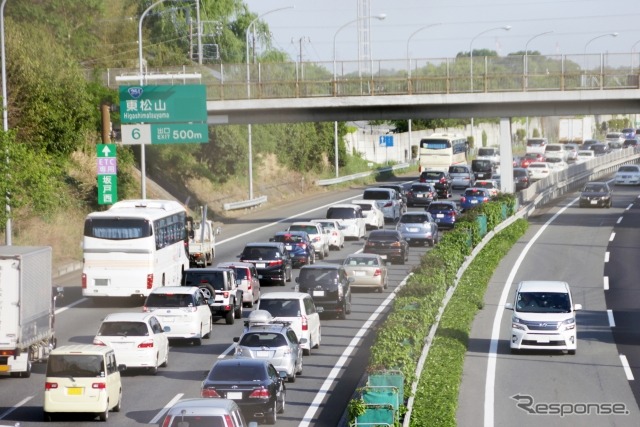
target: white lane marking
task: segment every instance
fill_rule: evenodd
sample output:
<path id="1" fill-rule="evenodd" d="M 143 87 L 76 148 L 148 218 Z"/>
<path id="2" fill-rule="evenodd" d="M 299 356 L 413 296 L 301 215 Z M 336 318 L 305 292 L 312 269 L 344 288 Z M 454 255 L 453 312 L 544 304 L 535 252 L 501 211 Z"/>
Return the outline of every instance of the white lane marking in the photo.
<path id="1" fill-rule="evenodd" d="M 609 239 L 610 242 L 614 240 L 616 233 L 614 232 L 612 232 Z"/>
<path id="2" fill-rule="evenodd" d="M 236 345 L 235 346 L 235 342 L 234 344 L 230 345 L 225 351 L 218 356 L 218 359 L 223 359 L 228 354 L 234 350 Z"/>
<path id="3" fill-rule="evenodd" d="M 605 252 L 604 261 L 606 263 L 610 262 L 609 261 L 610 254 L 607 250 L 607 252 Z"/>
<path id="4" fill-rule="evenodd" d="M 87 301 L 87 298 L 82 298 L 68 305 L 55 310 L 55 313 L 56 315 L 61 313 L 67 310 L 68 309 L 73 307 L 85 301 Z"/>
<path id="5" fill-rule="evenodd" d="M 1 414 L 0 415 L 0 419 L 3 419 L 15 410 L 22 406 L 34 397 L 35 396 L 30 396 L 25 398 L 21 401 Z"/>
<path id="6" fill-rule="evenodd" d="M 633 204 L 629 204 L 625 210 L 630 210 L 632 208 Z"/>
<path id="7" fill-rule="evenodd" d="M 368 329 L 370 329 L 377 318 L 395 297 L 395 292 L 392 292 L 371 315 L 356 334 L 344 351 L 332 369 L 329 375 L 320 388 L 302 419 L 298 427 L 305 427 L 309 426 L 324 399 L 329 392 L 332 384 L 334 383 L 337 377 L 341 375 L 341 371 L 349 360 L 349 357 L 366 333 Z M 400 285 L 401 287 L 407 279 L 406 277 Z"/>
<path id="8" fill-rule="evenodd" d="M 603 279 L 604 290 L 609 290 L 609 280 L 608 276 L 604 276 Z"/>
<path id="9" fill-rule="evenodd" d="M 503 307 L 506 302 L 511 285 L 518 270 L 529 250 L 550 224 L 568 208 L 580 199 L 576 198 L 567 205 L 561 209 L 546 222 L 527 244 L 521 253 L 513 266 L 505 283 L 499 300 L 493 324 L 489 351 L 487 355 L 488 361 L 485 385 L 484 404 L 484 427 L 494 427 L 494 421 L 495 380 L 497 359 L 497 350 L 502 319 L 504 311 Z"/>
<path id="10" fill-rule="evenodd" d="M 625 355 L 620 354 L 619 356 L 624 370 L 627 378 L 630 381 L 634 380 L 634 377 L 627 359 Z"/>
<path id="11" fill-rule="evenodd" d="M 179 393 L 161 409 L 158 413 L 148 424 L 158 424 L 160 420 L 169 409 L 179 400 L 184 396 L 184 393 Z"/>
<path id="12" fill-rule="evenodd" d="M 218 242 L 216 242 L 216 246 L 232 241 L 245 236 L 272 226 L 281 223 L 286 222 L 290 220 L 307 214 L 318 210 L 327 208 L 335 204 L 338 204 L 347 201 L 360 198 L 362 196 L 353 196 L 337 201 L 318 207 L 309 210 L 268 224 L 262 226 L 237 235 Z"/>
<path id="13" fill-rule="evenodd" d="M 614 327 L 616 326 L 615 321 L 613 315 L 613 313 L 611 309 L 608 309 L 607 311 L 607 315 L 610 327 Z"/>
<path id="14" fill-rule="evenodd" d="M 619 217 L 616 223 L 619 224 L 620 224 L 623 218 L 624 217 Z"/>

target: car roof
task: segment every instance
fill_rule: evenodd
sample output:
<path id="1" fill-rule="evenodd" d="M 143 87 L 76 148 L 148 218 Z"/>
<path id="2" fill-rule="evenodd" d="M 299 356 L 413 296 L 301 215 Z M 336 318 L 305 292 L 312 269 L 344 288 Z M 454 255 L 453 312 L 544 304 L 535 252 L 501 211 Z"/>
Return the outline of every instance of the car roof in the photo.
<path id="1" fill-rule="evenodd" d="M 290 224 L 292 226 L 297 225 L 295 226 L 302 225 L 308 226 L 310 225 L 315 226 L 318 224 L 310 221 L 297 221 Z"/>
<path id="2" fill-rule="evenodd" d="M 262 366 L 266 365 L 270 363 L 267 359 L 236 358 L 232 358 L 228 359 L 220 359 L 216 362 L 215 362 L 214 366 L 241 366 L 239 367 L 248 366 Z"/>
<path id="3" fill-rule="evenodd" d="M 167 294 L 171 293 L 176 294 L 192 294 L 200 292 L 198 287 L 186 286 L 163 286 L 165 287 L 156 288 L 151 291 L 151 293 L 156 294 Z M 196 271 L 202 271 L 205 269 L 190 269 Z"/>
<path id="4" fill-rule="evenodd" d="M 252 242 L 246 244 L 245 247 L 270 247 L 279 249 L 283 247 L 283 243 L 281 242 Z M 197 270 L 201 270 L 203 269 L 199 269 Z"/>
<path id="5" fill-rule="evenodd" d="M 369 238 L 380 235 L 398 235 L 398 231 L 396 230 L 392 230 L 386 229 L 388 230 L 374 230 L 370 232 Z"/>
<path id="6" fill-rule="evenodd" d="M 519 283 L 518 288 L 519 292 L 569 292 L 569 287 L 568 283 L 561 281 L 549 281 L 533 280 L 531 281 L 523 281 Z"/>
<path id="7" fill-rule="evenodd" d="M 238 261 L 232 261 L 230 262 L 223 262 L 218 264 L 217 267 L 220 268 L 237 268 L 241 267 L 248 268 L 252 267 L 255 265 L 252 263 L 250 263 Z"/>
<path id="8" fill-rule="evenodd" d="M 233 269 L 229 267 L 225 267 L 218 266 L 214 267 L 194 268 L 186 269 L 185 272 L 202 273 L 207 273 L 220 272 L 229 271 L 229 270 L 233 271 Z"/>
<path id="9" fill-rule="evenodd" d="M 180 415 L 182 410 L 186 410 L 185 415 L 216 415 L 219 413 L 222 415 L 227 412 L 239 409 L 237 405 L 233 400 L 227 399 L 195 398 L 190 399 L 184 399 L 177 402 L 167 411 L 167 415 Z"/>
<path id="10" fill-rule="evenodd" d="M 270 299 L 289 299 L 300 300 L 306 298 L 304 297 L 309 297 L 309 294 L 300 292 L 278 291 L 274 291 L 276 292 L 271 292 L 262 294 L 260 298 L 261 300 Z"/>
<path id="11" fill-rule="evenodd" d="M 380 256 L 377 254 L 366 253 L 360 252 L 362 253 L 355 253 L 347 255 L 347 257 L 351 257 L 351 256 L 355 257 L 372 258 L 377 258 Z"/>
<path id="12" fill-rule="evenodd" d="M 330 264 L 315 264 L 311 265 L 306 265 L 302 266 L 300 270 L 337 270 L 341 269 L 342 265 Z"/>
<path id="13" fill-rule="evenodd" d="M 141 321 L 145 322 L 151 317 L 155 317 L 154 313 L 142 312 L 124 312 L 120 313 L 113 313 L 106 315 L 102 322 L 135 321 Z"/>
<path id="14" fill-rule="evenodd" d="M 437 200 L 433 202 L 432 203 L 429 207 L 430 208 L 431 206 L 444 205 L 442 204 L 447 205 L 456 208 L 457 206 L 455 202 L 451 201 L 443 201 Z"/>
<path id="15" fill-rule="evenodd" d="M 374 200 L 354 199 L 356 200 L 352 200 L 351 203 L 356 204 L 365 204 L 373 206 L 374 204 L 377 208 L 377 202 Z"/>
<path id="16" fill-rule="evenodd" d="M 70 345 L 61 346 L 51 350 L 50 355 L 77 354 L 87 354 L 91 355 L 100 354 L 105 354 L 114 350 L 109 346 L 105 346 L 89 344 L 76 344 Z"/>

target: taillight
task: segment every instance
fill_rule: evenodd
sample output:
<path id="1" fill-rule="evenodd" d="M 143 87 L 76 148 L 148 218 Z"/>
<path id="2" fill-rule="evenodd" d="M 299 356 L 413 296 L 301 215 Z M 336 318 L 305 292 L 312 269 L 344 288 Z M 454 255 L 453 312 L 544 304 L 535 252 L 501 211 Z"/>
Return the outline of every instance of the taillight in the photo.
<path id="1" fill-rule="evenodd" d="M 141 343 L 136 347 L 140 348 L 152 348 L 154 347 L 154 343 L 153 340 L 148 340 L 150 341 L 145 341 Z"/>
<path id="2" fill-rule="evenodd" d="M 302 329 L 303 331 L 307 331 L 308 329 L 308 321 L 306 316 L 301 316 Z"/>
<path id="3" fill-rule="evenodd" d="M 321 237 L 317 236 L 313 238 L 313 241 L 316 242 L 321 241 Z"/>
<path id="4" fill-rule="evenodd" d="M 446 179 L 443 177 L 441 178 L 440 178 L 439 182 L 442 183 L 446 183 Z"/>
<path id="5" fill-rule="evenodd" d="M 96 339 L 93 340 L 93 345 L 104 346 L 106 346 L 106 344 L 100 340 Z"/>
<path id="6" fill-rule="evenodd" d="M 224 417 L 224 427 L 233 427 L 233 421 L 231 417 L 231 415 L 225 414 Z"/>
<path id="7" fill-rule="evenodd" d="M 15 350 L 0 350 L 0 356 L 12 356 L 16 353 Z"/>
<path id="8" fill-rule="evenodd" d="M 249 396 L 249 398 L 253 398 L 268 399 L 270 398 L 270 394 L 268 389 L 264 388 L 260 388 L 253 391 Z"/>
<path id="9" fill-rule="evenodd" d="M 153 287 L 153 274 L 148 274 L 147 277 L 147 284 L 146 288 L 148 289 L 152 289 Z"/>
<path id="10" fill-rule="evenodd" d="M 392 247 L 399 247 L 401 246 L 400 242 L 393 242 L 389 245 Z"/>
<path id="11" fill-rule="evenodd" d="M 142 309 L 143 312 L 150 312 L 149 308 L 145 306 L 143 306 Z"/>
<path id="12" fill-rule="evenodd" d="M 385 203 L 383 207 L 390 207 L 392 206 L 392 202 L 390 201 L 386 203 Z"/>
<path id="13" fill-rule="evenodd" d="M 52 389 L 56 389 L 58 388 L 58 384 L 54 382 L 45 382 L 45 391 L 52 390 Z"/>
<path id="14" fill-rule="evenodd" d="M 379 268 L 375 270 L 374 275 L 375 276 L 380 276 L 381 274 L 381 268 L 380 270 Z"/>
<path id="15" fill-rule="evenodd" d="M 461 197 L 460 202 L 463 203 L 467 200 L 466 199 L 465 197 Z"/>
<path id="16" fill-rule="evenodd" d="M 92 383 L 92 389 L 106 389 L 106 383 L 102 382 L 97 382 L 99 383 Z"/>
<path id="17" fill-rule="evenodd" d="M 283 261 L 281 260 L 278 260 L 274 261 L 270 261 L 268 265 L 270 267 L 278 266 L 283 264 Z"/>
<path id="18" fill-rule="evenodd" d="M 336 231 L 332 231 L 332 236 L 338 236 L 338 233 Z"/>
<path id="19" fill-rule="evenodd" d="M 201 391 L 201 397 L 206 398 L 219 398 L 221 397 L 217 392 L 215 389 L 205 388 L 204 387 Z"/>
<path id="20" fill-rule="evenodd" d="M 162 427 L 169 427 L 171 423 L 172 416 L 170 415 L 166 415 L 162 425 Z"/>
<path id="21" fill-rule="evenodd" d="M 87 287 L 87 278 L 86 274 L 83 273 L 82 276 L 82 285 L 81 283 L 82 289 L 86 289 Z"/>
<path id="22" fill-rule="evenodd" d="M 413 192 L 411 191 L 410 190 L 407 194 L 409 195 L 407 196 L 413 196 Z"/>
<path id="23" fill-rule="evenodd" d="M 486 202 L 490 199 L 488 197 L 484 197 L 483 200 L 485 202 Z"/>

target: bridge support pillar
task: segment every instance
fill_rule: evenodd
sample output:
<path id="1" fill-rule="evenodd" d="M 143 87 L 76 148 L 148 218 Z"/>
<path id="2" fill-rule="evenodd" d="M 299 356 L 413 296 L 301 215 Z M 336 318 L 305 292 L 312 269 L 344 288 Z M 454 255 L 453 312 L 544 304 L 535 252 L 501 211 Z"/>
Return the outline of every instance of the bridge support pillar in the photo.
<path id="1" fill-rule="evenodd" d="M 500 171 L 501 191 L 511 193 L 515 192 L 513 176 L 513 159 L 512 140 L 511 123 L 510 118 L 500 118 L 500 139 L 499 143 L 500 149 Z"/>

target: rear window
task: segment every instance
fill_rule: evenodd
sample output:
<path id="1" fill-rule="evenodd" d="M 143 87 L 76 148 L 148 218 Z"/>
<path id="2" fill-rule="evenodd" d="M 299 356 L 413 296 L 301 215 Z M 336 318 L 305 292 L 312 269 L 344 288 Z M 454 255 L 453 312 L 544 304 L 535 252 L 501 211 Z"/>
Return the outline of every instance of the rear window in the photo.
<path id="1" fill-rule="evenodd" d="M 423 172 L 422 174 L 422 178 L 429 180 L 439 180 L 440 178 L 443 174 L 442 172 Z"/>
<path id="2" fill-rule="evenodd" d="M 555 151 L 562 151 L 563 147 L 562 146 L 558 146 L 550 145 L 546 147 L 546 151 L 550 152 Z"/>
<path id="3" fill-rule="evenodd" d="M 148 336 L 149 334 L 148 329 L 146 324 L 142 322 L 103 322 L 97 334 L 99 336 Z"/>
<path id="4" fill-rule="evenodd" d="M 495 154 L 496 152 L 496 150 L 491 148 L 479 148 L 478 151 L 478 155 L 481 156 L 491 156 Z"/>
<path id="5" fill-rule="evenodd" d="M 437 210 L 445 210 L 443 211 L 453 210 L 453 206 L 447 204 L 431 203 L 428 209 L 430 210 L 428 211 Z"/>
<path id="6" fill-rule="evenodd" d="M 315 226 L 303 225 L 292 225 L 289 227 L 289 231 L 300 231 L 305 232 L 308 234 L 318 234 L 318 230 Z"/>
<path id="7" fill-rule="evenodd" d="M 304 242 L 305 240 L 303 236 L 292 234 L 285 234 L 281 235 L 278 235 L 274 236 L 274 241 L 278 242 L 289 243 L 287 242 L 293 243 Z"/>
<path id="8" fill-rule="evenodd" d="M 337 284 L 338 278 L 338 270 L 332 269 L 320 269 L 313 268 L 309 269 L 300 269 L 299 280 L 301 286 L 304 285 L 304 287 L 310 286 L 314 286 L 320 284 Z"/>
<path id="9" fill-rule="evenodd" d="M 333 208 L 329 208 L 327 212 L 327 219 L 351 219 L 356 218 L 356 211 L 354 208 L 340 207 Z"/>
<path id="10" fill-rule="evenodd" d="M 288 345 L 286 338 L 282 334 L 278 333 L 274 333 L 268 332 L 261 333 L 255 332 L 257 333 L 248 333 L 244 334 L 239 342 L 239 346 L 254 347 L 282 347 Z"/>
<path id="11" fill-rule="evenodd" d="M 164 307 L 168 308 L 175 307 L 183 307 L 194 306 L 194 300 L 193 295 L 190 294 L 152 293 L 146 299 L 145 306 L 150 307 Z"/>
<path id="12" fill-rule="evenodd" d="M 532 147 L 539 147 L 545 145 L 546 145 L 546 140 L 542 139 L 529 139 L 527 142 L 527 146 Z"/>
<path id="13" fill-rule="evenodd" d="M 426 215 L 422 214 L 405 214 L 400 218 L 400 222 L 403 223 L 422 223 L 428 221 L 428 217 Z"/>
<path id="14" fill-rule="evenodd" d="M 638 168 L 634 166 L 621 166 L 618 170 L 618 172 L 638 172 Z"/>
<path id="15" fill-rule="evenodd" d="M 361 207 L 362 211 L 368 211 L 372 210 L 372 205 L 363 203 L 354 203 Z"/>
<path id="16" fill-rule="evenodd" d="M 167 427 L 180 427 L 184 426 L 193 427 L 224 427 L 227 425 L 222 416 L 220 415 L 215 416 L 205 415 L 176 415 L 172 417 L 170 424 L 163 424 Z"/>
<path id="17" fill-rule="evenodd" d="M 185 271 L 184 276 L 183 285 L 188 286 L 198 286 L 201 284 L 206 283 L 210 284 L 217 290 L 223 290 L 225 281 L 224 272 L 220 271 L 210 272 L 205 272 Z M 189 296 L 188 294 L 183 296 Z"/>
<path id="18" fill-rule="evenodd" d="M 65 354 L 63 355 L 50 355 L 47 364 L 47 376 L 50 377 L 104 377 L 103 355 L 71 354 Z"/>
<path id="19" fill-rule="evenodd" d="M 377 190 L 365 190 L 364 194 L 363 195 L 363 199 L 368 200 L 387 200 L 391 199 L 391 192 L 389 191 Z"/>
<path id="20" fill-rule="evenodd" d="M 373 233 L 373 231 L 370 235 L 368 240 L 375 241 L 395 241 L 399 240 L 398 236 L 394 233 Z"/>
<path id="21" fill-rule="evenodd" d="M 485 196 L 486 194 L 485 190 L 475 189 L 466 189 L 464 195 L 467 196 Z"/>
<path id="22" fill-rule="evenodd" d="M 545 168 L 548 167 L 544 164 L 536 163 L 531 163 L 529 166 L 530 169 L 541 168 Z"/>
<path id="23" fill-rule="evenodd" d="M 300 310 L 300 300 L 296 299 L 268 299 L 262 298 L 259 304 L 259 309 L 268 311 L 273 317 L 298 317 L 301 315 Z"/>
<path id="24" fill-rule="evenodd" d="M 461 166 L 450 166 L 449 171 L 449 173 L 469 173 L 468 168 Z"/>
<path id="25" fill-rule="evenodd" d="M 243 259 L 253 260 L 270 259 L 279 259 L 282 257 L 280 253 L 276 248 L 270 247 L 248 247 L 244 249 L 242 256 Z"/>
<path id="26" fill-rule="evenodd" d="M 264 365 L 255 365 L 249 366 L 245 365 L 234 367 L 227 365 L 216 364 L 209 374 L 208 379 L 218 381 L 249 381 L 264 380 L 267 374 Z"/>

